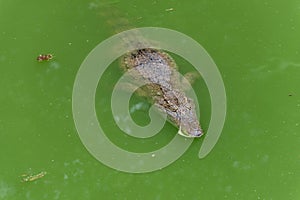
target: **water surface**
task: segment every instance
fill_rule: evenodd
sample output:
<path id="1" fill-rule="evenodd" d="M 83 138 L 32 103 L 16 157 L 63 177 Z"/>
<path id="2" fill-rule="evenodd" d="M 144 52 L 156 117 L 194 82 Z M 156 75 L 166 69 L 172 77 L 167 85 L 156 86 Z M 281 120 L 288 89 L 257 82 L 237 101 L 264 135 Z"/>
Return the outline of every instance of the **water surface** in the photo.
<path id="1" fill-rule="evenodd" d="M 162 2 L 156 1 L 79 1 L 55 0 L 38 3 L 31 0 L 25 2 L 21 1 L 0 1 L 0 103 L 0 164 L 0 199 L 97 199 L 101 198 L 112 199 L 299 199 L 300 175 L 299 133 L 300 129 L 300 55 L 300 28 L 300 2 L 295 0 L 285 2 L 277 0 L 257 1 L 201 1 L 191 0 L 184 2 L 170 0 Z M 77 134 L 72 117 L 72 89 L 77 70 L 88 53 L 98 44 L 112 34 L 111 29 L 101 17 L 101 5 L 112 4 L 120 10 L 136 27 L 155 26 L 173 29 L 189 35 L 205 47 L 218 66 L 223 77 L 228 99 L 228 111 L 224 130 L 215 148 L 205 159 L 199 160 L 197 156 L 203 138 L 195 140 L 190 148 L 181 158 L 165 169 L 147 174 L 129 174 L 113 170 L 100 163 L 89 154 L 82 144 Z M 164 146 L 176 134 L 176 128 L 167 124 L 162 133 L 153 138 L 144 140 L 131 138 L 121 133 L 115 125 L 107 105 L 111 85 L 120 74 L 117 61 L 112 64 L 99 84 L 96 99 L 97 114 L 105 128 L 110 131 L 113 142 L 121 147 L 132 151 L 145 152 Z M 204 81 L 200 80 L 195 83 L 194 87 L 200 100 L 202 127 L 207 129 L 210 118 L 210 100 Z M 21 175 L 25 173 L 38 173 L 46 170 L 46 176 L 33 182 L 21 182 Z M 133 114 L 138 123 L 145 124 L 150 120 L 146 115 L 147 106 Z M 56 57 L 50 62 L 38 63 L 35 58 L 41 53 L 53 53 Z M 186 65 L 186 61 L 175 56 L 178 65 Z M 139 103 L 138 99 L 132 98 L 132 105 Z M 182 67 L 183 72 L 187 69 Z"/>

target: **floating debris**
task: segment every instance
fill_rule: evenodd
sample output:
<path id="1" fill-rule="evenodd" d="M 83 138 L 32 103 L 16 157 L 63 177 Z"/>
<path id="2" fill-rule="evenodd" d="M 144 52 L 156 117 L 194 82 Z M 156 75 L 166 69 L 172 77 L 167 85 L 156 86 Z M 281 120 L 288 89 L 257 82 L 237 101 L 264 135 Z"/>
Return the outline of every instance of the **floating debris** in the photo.
<path id="1" fill-rule="evenodd" d="M 169 12 L 170 11 L 174 11 L 174 8 L 167 8 L 169 9 L 165 9 L 165 11 Z"/>
<path id="2" fill-rule="evenodd" d="M 24 174 L 20 176 L 22 176 L 22 182 L 30 182 L 34 181 L 43 177 L 48 173 L 44 171 L 41 172 L 37 174 L 33 175 Z"/>
<path id="3" fill-rule="evenodd" d="M 37 57 L 37 61 L 41 62 L 44 61 L 48 61 L 52 59 L 53 57 L 53 55 L 51 54 L 41 54 Z"/>

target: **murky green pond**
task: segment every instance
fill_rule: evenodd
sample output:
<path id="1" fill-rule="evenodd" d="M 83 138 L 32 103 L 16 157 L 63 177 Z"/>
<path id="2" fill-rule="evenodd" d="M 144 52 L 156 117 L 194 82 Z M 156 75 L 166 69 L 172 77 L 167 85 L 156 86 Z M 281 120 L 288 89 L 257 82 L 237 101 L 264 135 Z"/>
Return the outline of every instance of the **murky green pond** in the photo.
<path id="1" fill-rule="evenodd" d="M 0 7 L 0 159 L 0 200 L 23 199 L 185 199 L 300 199 L 300 36 L 300 1 L 294 0 L 285 2 L 277 0 L 257 1 L 207 1 L 203 0 L 175 1 L 90 1 L 6 1 L 0 0 Z M 161 170 L 144 174 L 130 174 L 114 170 L 102 164 L 89 154 L 79 139 L 73 120 L 72 109 L 72 89 L 76 74 L 81 64 L 89 52 L 102 41 L 112 35 L 111 28 L 101 15 L 107 11 L 103 6 L 112 5 L 127 17 L 134 27 L 155 26 L 169 28 L 185 33 L 200 43 L 210 54 L 219 68 L 226 86 L 228 111 L 225 124 L 221 137 L 212 152 L 202 160 L 198 159 L 198 154 L 203 138 L 196 139 L 188 150 L 176 162 Z M 163 146 L 174 137 L 177 129 L 168 123 L 159 135 L 148 139 L 134 139 L 123 133 L 116 127 L 108 105 L 111 87 L 121 75 L 117 60 L 108 69 L 99 83 L 96 95 L 96 109 L 100 122 L 106 130 L 110 130 L 109 138 L 117 145 L 130 151 L 146 152 Z M 200 100 L 201 116 L 201 123 L 204 129 L 208 128 L 211 113 L 209 93 L 204 82 L 201 78 L 195 83 L 194 87 Z M 146 105 L 132 115 L 138 124 L 146 124 L 150 121 L 146 110 L 150 107 Z M 52 53 L 55 57 L 49 62 L 37 62 L 36 57 L 42 53 Z M 175 55 L 178 65 L 185 65 L 186 61 Z M 139 104 L 139 99 L 133 98 L 131 104 Z"/>

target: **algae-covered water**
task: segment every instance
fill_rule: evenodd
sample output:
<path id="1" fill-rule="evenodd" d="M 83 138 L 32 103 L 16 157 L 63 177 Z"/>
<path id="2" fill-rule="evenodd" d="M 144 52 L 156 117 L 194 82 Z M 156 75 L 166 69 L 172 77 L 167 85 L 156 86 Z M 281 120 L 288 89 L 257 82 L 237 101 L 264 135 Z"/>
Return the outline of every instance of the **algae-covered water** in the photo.
<path id="1" fill-rule="evenodd" d="M 197 0 L 181 1 L 170 0 L 166 1 L 66 1 L 1 1 L 0 6 L 0 170 L 0 200 L 25 199 L 206 199 L 300 199 L 300 44 L 300 2 L 296 0 L 286 1 L 273 0 L 261 1 L 216 0 L 208 1 Z M 152 26 L 173 29 L 191 37 L 202 45 L 215 61 L 223 78 L 226 90 L 228 107 L 225 125 L 219 141 L 210 154 L 202 160 L 198 159 L 198 152 L 204 138 L 196 139 L 185 153 L 176 161 L 167 167 L 151 173 L 133 174 L 117 171 L 104 165 L 90 155 L 80 140 L 73 120 L 72 107 L 72 89 L 78 69 L 90 51 L 101 42 L 113 34 L 110 25 L 102 18 L 110 4 L 121 13 L 136 27 Z M 120 131 L 115 124 L 108 104 L 110 99 L 112 86 L 121 75 L 117 60 L 106 71 L 98 85 L 95 102 L 98 118 L 104 129 L 110 131 L 109 138 L 117 145 L 127 150 L 137 152 L 146 152 L 163 146 L 174 137 L 177 129 L 167 123 L 161 133 L 153 138 L 143 139 L 132 138 Z M 202 129 L 207 129 L 210 122 L 211 106 L 209 94 L 204 81 L 200 79 L 193 85 L 199 99 Z M 137 123 L 144 125 L 150 121 L 147 113 L 149 105 L 145 103 L 132 115 Z M 50 62 L 37 62 L 36 57 L 42 53 L 51 53 L 55 56 Z M 186 61 L 175 54 L 174 58 L 179 66 L 189 66 Z M 132 98 L 131 106 L 139 104 L 142 99 Z M 188 71 L 185 67 L 181 68 L 182 73 Z"/>

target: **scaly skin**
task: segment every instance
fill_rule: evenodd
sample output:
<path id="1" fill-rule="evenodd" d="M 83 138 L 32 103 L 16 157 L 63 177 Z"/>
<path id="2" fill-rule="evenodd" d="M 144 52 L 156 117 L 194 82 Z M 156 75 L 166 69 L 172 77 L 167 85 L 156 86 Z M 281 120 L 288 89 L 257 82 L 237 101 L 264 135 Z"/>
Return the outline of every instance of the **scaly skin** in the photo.
<path id="1" fill-rule="evenodd" d="M 192 99 L 188 98 L 181 87 L 180 79 L 179 78 L 176 64 L 169 54 L 155 49 L 141 49 L 129 53 L 124 56 L 122 62 L 122 66 L 126 72 L 128 70 L 134 71 L 134 78 L 147 84 L 141 89 L 161 111 L 167 114 L 169 120 L 174 124 L 180 128 L 178 133 L 186 137 L 200 137 L 203 133 L 196 114 L 195 105 Z"/>

